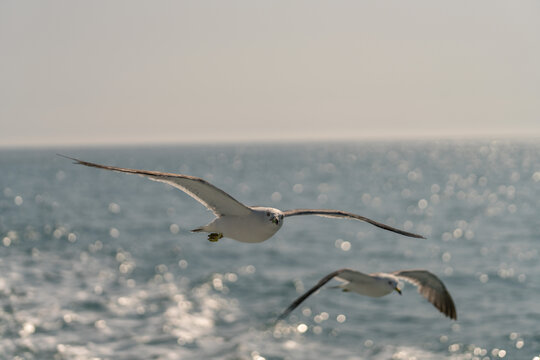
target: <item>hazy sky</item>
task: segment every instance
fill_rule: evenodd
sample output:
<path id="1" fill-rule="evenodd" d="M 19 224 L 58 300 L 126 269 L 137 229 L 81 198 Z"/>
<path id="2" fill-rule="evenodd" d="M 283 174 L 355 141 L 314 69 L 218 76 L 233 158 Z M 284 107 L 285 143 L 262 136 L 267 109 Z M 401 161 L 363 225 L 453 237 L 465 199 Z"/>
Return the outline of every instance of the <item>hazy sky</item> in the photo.
<path id="1" fill-rule="evenodd" d="M 358 139 L 369 137 L 540 135 L 540 1 L 457 0 L 335 1 L 320 0 L 290 1 L 251 0 L 239 1 L 95 1 L 40 1 L 2 0 L 0 4 L 0 145 L 218 141 L 292 139 Z"/>

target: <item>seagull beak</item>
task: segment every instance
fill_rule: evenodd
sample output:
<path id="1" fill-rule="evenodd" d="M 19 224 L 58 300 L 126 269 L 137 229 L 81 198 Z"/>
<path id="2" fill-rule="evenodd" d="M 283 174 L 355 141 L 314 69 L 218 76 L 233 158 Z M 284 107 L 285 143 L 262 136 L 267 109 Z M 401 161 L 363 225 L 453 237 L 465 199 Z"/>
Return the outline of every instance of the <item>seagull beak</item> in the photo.
<path id="1" fill-rule="evenodd" d="M 400 290 L 397 286 L 394 288 L 395 291 L 399 293 L 399 295 L 403 295 L 402 294 L 401 288 Z"/>

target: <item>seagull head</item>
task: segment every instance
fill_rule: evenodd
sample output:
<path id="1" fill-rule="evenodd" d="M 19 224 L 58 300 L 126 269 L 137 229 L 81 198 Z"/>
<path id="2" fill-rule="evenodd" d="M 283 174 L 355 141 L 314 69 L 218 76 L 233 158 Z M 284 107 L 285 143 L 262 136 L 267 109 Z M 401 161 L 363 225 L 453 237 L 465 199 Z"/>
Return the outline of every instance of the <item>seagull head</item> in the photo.
<path id="1" fill-rule="evenodd" d="M 267 214 L 268 218 L 269 217 L 270 221 L 276 225 L 278 225 L 282 222 L 283 218 L 283 214 L 278 210 L 277 212 L 268 212 Z M 268 214 L 269 213 L 269 215 Z"/>
<path id="2" fill-rule="evenodd" d="M 266 220 L 274 224 L 279 226 L 283 224 L 282 223 L 284 216 L 282 212 L 278 209 L 267 207 L 253 207 L 252 209 L 262 214 Z"/>
<path id="3" fill-rule="evenodd" d="M 398 280 L 392 277 L 393 278 L 388 277 L 384 277 L 383 280 L 388 286 L 391 289 L 390 292 L 395 291 L 400 295 L 402 295 L 402 291 L 401 290 L 398 286 Z"/>

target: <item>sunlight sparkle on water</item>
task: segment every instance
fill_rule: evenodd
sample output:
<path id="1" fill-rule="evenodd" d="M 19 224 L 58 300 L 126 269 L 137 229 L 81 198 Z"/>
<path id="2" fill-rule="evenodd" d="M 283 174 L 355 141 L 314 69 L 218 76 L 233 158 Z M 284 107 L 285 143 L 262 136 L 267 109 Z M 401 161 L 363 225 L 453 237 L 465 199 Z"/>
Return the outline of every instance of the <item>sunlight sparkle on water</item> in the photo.
<path id="1" fill-rule="evenodd" d="M 328 195 L 326 194 L 319 194 L 317 198 L 317 202 L 320 204 L 325 204 L 328 200 Z"/>
<path id="2" fill-rule="evenodd" d="M 343 251 L 349 251 L 351 248 L 351 244 L 349 241 L 345 241 L 342 239 L 337 239 L 335 242 L 335 247 L 340 249 Z"/>
<path id="3" fill-rule="evenodd" d="M 253 351 L 251 354 L 252 358 L 252 360 L 266 360 L 265 358 L 260 355 L 257 351 Z"/>
<path id="4" fill-rule="evenodd" d="M 297 194 L 301 194 L 303 191 L 303 185 L 299 183 L 298 183 L 293 186 L 293 191 Z"/>
<path id="5" fill-rule="evenodd" d="M 180 230 L 180 227 L 176 224 L 171 224 L 169 227 L 169 231 L 173 234 L 178 234 Z"/>
<path id="6" fill-rule="evenodd" d="M 116 204 L 118 203 L 111 202 L 108 206 L 109 213 L 110 212 L 114 214 L 118 214 L 120 211 L 121 210 L 120 205 Z"/>
<path id="7" fill-rule="evenodd" d="M 314 320 L 316 323 L 320 323 L 324 321 L 328 320 L 329 316 L 330 315 L 326 312 L 322 312 L 319 314 L 314 316 Z"/>
<path id="8" fill-rule="evenodd" d="M 297 326 L 297 331 L 300 333 L 304 333 L 308 330 L 308 326 L 306 324 L 302 323 Z"/>
<path id="9" fill-rule="evenodd" d="M 119 237 L 120 233 L 118 229 L 113 227 L 109 230 L 109 234 L 112 238 L 116 238 L 115 239 Z"/>
<path id="10" fill-rule="evenodd" d="M 72 243 L 76 242 L 77 238 L 76 234 L 72 233 L 69 233 L 68 236 L 68 241 Z"/>
<path id="11" fill-rule="evenodd" d="M 4 237 L 2 241 L 2 242 L 5 247 L 9 247 L 11 244 L 12 240 L 8 237 Z"/>

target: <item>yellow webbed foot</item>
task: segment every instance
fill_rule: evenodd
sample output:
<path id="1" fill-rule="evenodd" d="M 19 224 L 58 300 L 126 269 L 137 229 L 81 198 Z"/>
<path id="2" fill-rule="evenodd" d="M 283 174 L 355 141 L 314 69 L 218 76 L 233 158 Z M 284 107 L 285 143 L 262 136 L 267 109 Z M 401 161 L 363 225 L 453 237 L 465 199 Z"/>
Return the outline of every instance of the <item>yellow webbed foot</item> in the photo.
<path id="1" fill-rule="evenodd" d="M 223 234 L 221 233 L 210 233 L 208 236 L 208 240 L 212 242 L 216 242 L 223 237 Z"/>

